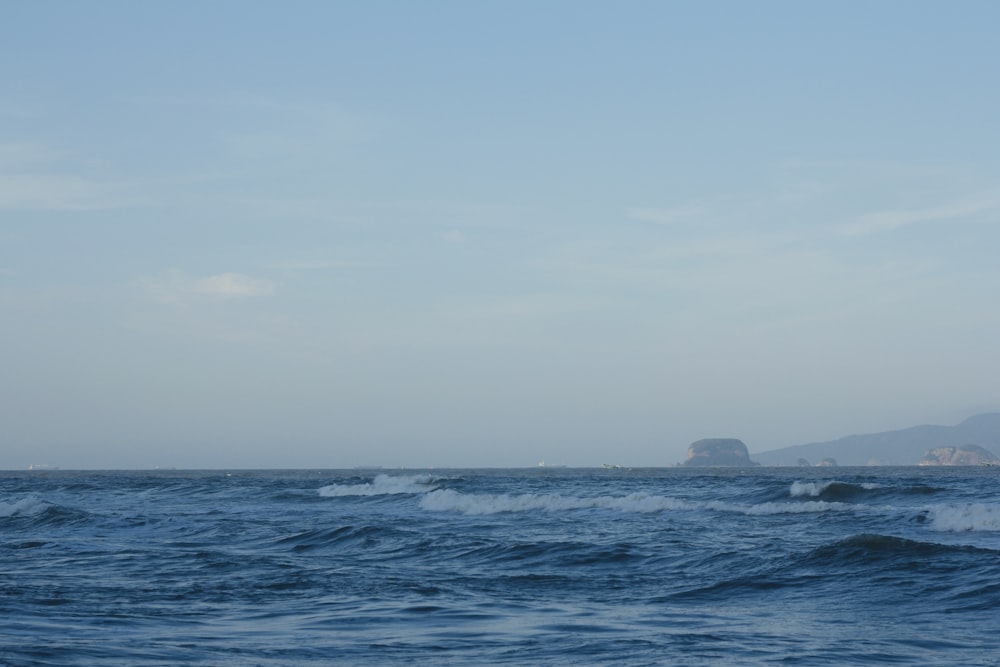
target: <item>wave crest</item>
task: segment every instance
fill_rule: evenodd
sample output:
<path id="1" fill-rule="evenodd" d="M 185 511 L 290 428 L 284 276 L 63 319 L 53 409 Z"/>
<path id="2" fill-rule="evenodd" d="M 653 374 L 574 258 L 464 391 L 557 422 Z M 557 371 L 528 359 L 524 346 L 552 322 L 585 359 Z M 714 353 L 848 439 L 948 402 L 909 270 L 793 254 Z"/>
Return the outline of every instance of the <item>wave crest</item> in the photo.
<path id="1" fill-rule="evenodd" d="M 880 485 L 873 483 L 866 483 L 856 484 L 834 480 L 819 482 L 809 482 L 797 481 L 792 484 L 789 491 L 790 497 L 811 497 L 816 498 L 825 496 L 834 497 L 850 497 L 868 491 L 879 489 Z"/>
<path id="2" fill-rule="evenodd" d="M 1000 505 L 979 503 L 960 505 L 943 505 L 930 508 L 926 513 L 926 519 L 932 529 L 945 532 L 965 532 L 1000 531 Z"/>
<path id="3" fill-rule="evenodd" d="M 10 503 L 0 501 L 0 517 L 32 516 L 40 514 L 50 508 L 51 504 L 35 496 L 28 496 L 16 502 Z"/>
<path id="4" fill-rule="evenodd" d="M 370 483 L 347 485 L 335 484 L 322 487 L 318 490 L 319 495 L 324 497 L 367 496 L 405 494 L 423 494 L 435 489 L 438 478 L 428 474 L 424 474 L 405 476 L 393 476 L 379 473 Z"/>

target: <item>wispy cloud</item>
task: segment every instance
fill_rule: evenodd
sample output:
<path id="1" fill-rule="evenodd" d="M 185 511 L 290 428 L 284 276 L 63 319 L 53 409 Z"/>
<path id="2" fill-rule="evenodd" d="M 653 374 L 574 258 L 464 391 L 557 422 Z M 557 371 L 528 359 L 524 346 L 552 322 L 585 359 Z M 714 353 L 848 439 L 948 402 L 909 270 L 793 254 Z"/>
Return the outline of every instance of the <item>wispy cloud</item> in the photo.
<path id="1" fill-rule="evenodd" d="M 0 174 L 0 210 L 82 211 L 121 208 L 139 203 L 137 199 L 127 196 L 117 184 L 92 179 L 77 175 L 52 173 Z"/>
<path id="2" fill-rule="evenodd" d="M 242 274 L 229 272 L 203 277 L 193 277 L 177 270 L 171 270 L 159 276 L 143 278 L 140 282 L 150 297 L 157 302 L 184 305 L 197 301 L 220 299 L 242 299 L 272 295 L 276 290 L 275 284 L 267 280 L 255 278 Z"/>
<path id="3" fill-rule="evenodd" d="M 218 95 L 214 96 L 160 96 L 127 98 L 140 109 L 150 106 L 172 108 L 202 118 L 200 143 L 216 145 L 232 155 L 242 158 L 276 159 L 307 156 L 323 157 L 333 149 L 371 138 L 376 132 L 377 120 L 372 115 L 355 113 L 338 104 L 322 99 L 289 99 L 282 96 L 238 95 Z"/>
<path id="4" fill-rule="evenodd" d="M 40 165 L 48 165 L 66 158 L 65 154 L 50 147 L 31 142 L 10 142 L 0 144 L 0 171 L 19 171 L 30 168 L 36 168 Z"/>
<path id="5" fill-rule="evenodd" d="M 840 232 L 847 236 L 867 236 L 895 230 L 904 227 L 920 223 L 968 221 L 982 214 L 1000 212 L 1000 205 L 995 201 L 973 201 L 943 206 L 904 210 L 887 210 L 863 215 L 840 227 Z"/>
<path id="6" fill-rule="evenodd" d="M 706 208 L 701 206 L 689 206 L 685 207 L 666 208 L 646 207 L 633 207 L 627 210 L 627 214 L 631 219 L 640 221 L 666 225 L 689 221 L 693 219 L 706 214 Z"/>
<path id="7" fill-rule="evenodd" d="M 443 241 L 450 244 L 461 244 L 467 242 L 467 234 L 459 229 L 449 229 L 438 236 Z"/>
<path id="8" fill-rule="evenodd" d="M 61 211 L 102 210 L 135 205 L 138 201 L 125 184 L 101 174 L 99 166 L 44 145 L 26 142 L 0 144 L 0 210 L 38 210 Z"/>
<path id="9" fill-rule="evenodd" d="M 378 260 L 368 260 L 362 259 L 356 260 L 322 256 L 307 256 L 303 257 L 287 257 L 268 261 L 263 263 L 264 268 L 271 270 L 297 272 L 328 271 L 343 271 L 348 270 L 381 268 L 392 265 L 390 261 Z"/>
<path id="10" fill-rule="evenodd" d="M 231 273 L 224 273 L 199 279 L 194 284 L 197 292 L 205 295 L 226 298 L 238 298 L 269 295 L 274 293 L 274 284 L 268 281 L 252 278 L 243 274 Z"/>

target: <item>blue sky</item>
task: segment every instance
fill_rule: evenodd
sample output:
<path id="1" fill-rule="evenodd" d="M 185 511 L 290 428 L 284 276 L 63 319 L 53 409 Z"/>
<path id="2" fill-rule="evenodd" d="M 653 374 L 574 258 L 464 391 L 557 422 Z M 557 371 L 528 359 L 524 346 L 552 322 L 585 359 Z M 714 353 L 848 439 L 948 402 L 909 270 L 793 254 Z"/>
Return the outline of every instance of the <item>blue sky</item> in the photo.
<path id="1" fill-rule="evenodd" d="M 268 467 L 601 465 L 669 465 L 683 460 L 688 443 L 701 437 L 738 436 L 754 451 L 924 423 L 955 423 L 976 412 L 1000 409 L 996 378 L 1000 347 L 1000 223 L 1000 49 L 995 38 L 1000 6 L 992 2 L 266 2 L 70 3 L 8 1 L 0 13 L 0 285 L 0 469 L 46 463 L 63 467 Z"/>

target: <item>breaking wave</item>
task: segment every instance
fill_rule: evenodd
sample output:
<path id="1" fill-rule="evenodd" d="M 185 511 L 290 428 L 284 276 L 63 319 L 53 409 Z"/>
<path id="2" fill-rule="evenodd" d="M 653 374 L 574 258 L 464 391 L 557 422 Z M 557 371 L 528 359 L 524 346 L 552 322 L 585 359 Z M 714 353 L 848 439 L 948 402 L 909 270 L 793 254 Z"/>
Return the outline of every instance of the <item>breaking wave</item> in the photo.
<path id="1" fill-rule="evenodd" d="M 833 480 L 820 482 L 805 482 L 797 481 L 792 484 L 789 492 L 792 497 L 811 497 L 816 498 L 823 497 L 848 498 L 870 491 L 881 488 L 880 484 L 870 483 L 854 484 Z"/>
<path id="2" fill-rule="evenodd" d="M 439 479 L 430 474 L 424 474 L 405 476 L 395 476 L 380 474 L 374 478 L 372 482 L 351 485 L 335 484 L 322 487 L 318 490 L 319 496 L 330 497 L 353 496 L 368 496 L 406 494 L 421 494 L 434 490 Z"/>
<path id="3" fill-rule="evenodd" d="M 45 511 L 52 505 L 34 496 L 28 496 L 16 502 L 10 503 L 0 501 L 0 517 L 35 516 Z"/>
<path id="4" fill-rule="evenodd" d="M 958 505 L 943 505 L 930 508 L 926 511 L 925 519 L 933 530 L 948 532 L 963 532 L 1000 531 L 1000 505 L 979 503 Z"/>
<path id="5" fill-rule="evenodd" d="M 59 505 L 31 495 L 14 502 L 6 502 L 0 501 L 0 519 L 6 519 L 13 522 L 30 524 L 35 527 L 45 525 L 54 526 L 84 523 L 90 520 L 95 516 L 85 511 Z"/>
<path id="6" fill-rule="evenodd" d="M 789 488 L 788 495 L 793 498 L 817 498 L 825 500 L 851 502 L 861 499 L 892 499 L 901 500 L 914 496 L 928 496 L 941 493 L 943 489 L 922 483 L 910 484 L 892 484 L 868 482 L 848 482 L 837 480 L 827 480 L 825 481 L 795 481 Z"/>

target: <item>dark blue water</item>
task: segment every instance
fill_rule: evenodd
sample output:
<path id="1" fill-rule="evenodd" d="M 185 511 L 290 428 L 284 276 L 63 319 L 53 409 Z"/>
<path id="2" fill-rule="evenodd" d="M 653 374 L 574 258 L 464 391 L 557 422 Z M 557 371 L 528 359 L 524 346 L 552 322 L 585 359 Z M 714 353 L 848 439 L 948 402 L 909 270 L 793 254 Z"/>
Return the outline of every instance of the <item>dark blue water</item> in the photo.
<path id="1" fill-rule="evenodd" d="M 0 666 L 37 665 L 599 665 L 1000 665 L 1000 468 L 728 469 L 538 469 L 529 470 L 25 472 L 0 474 Z"/>

